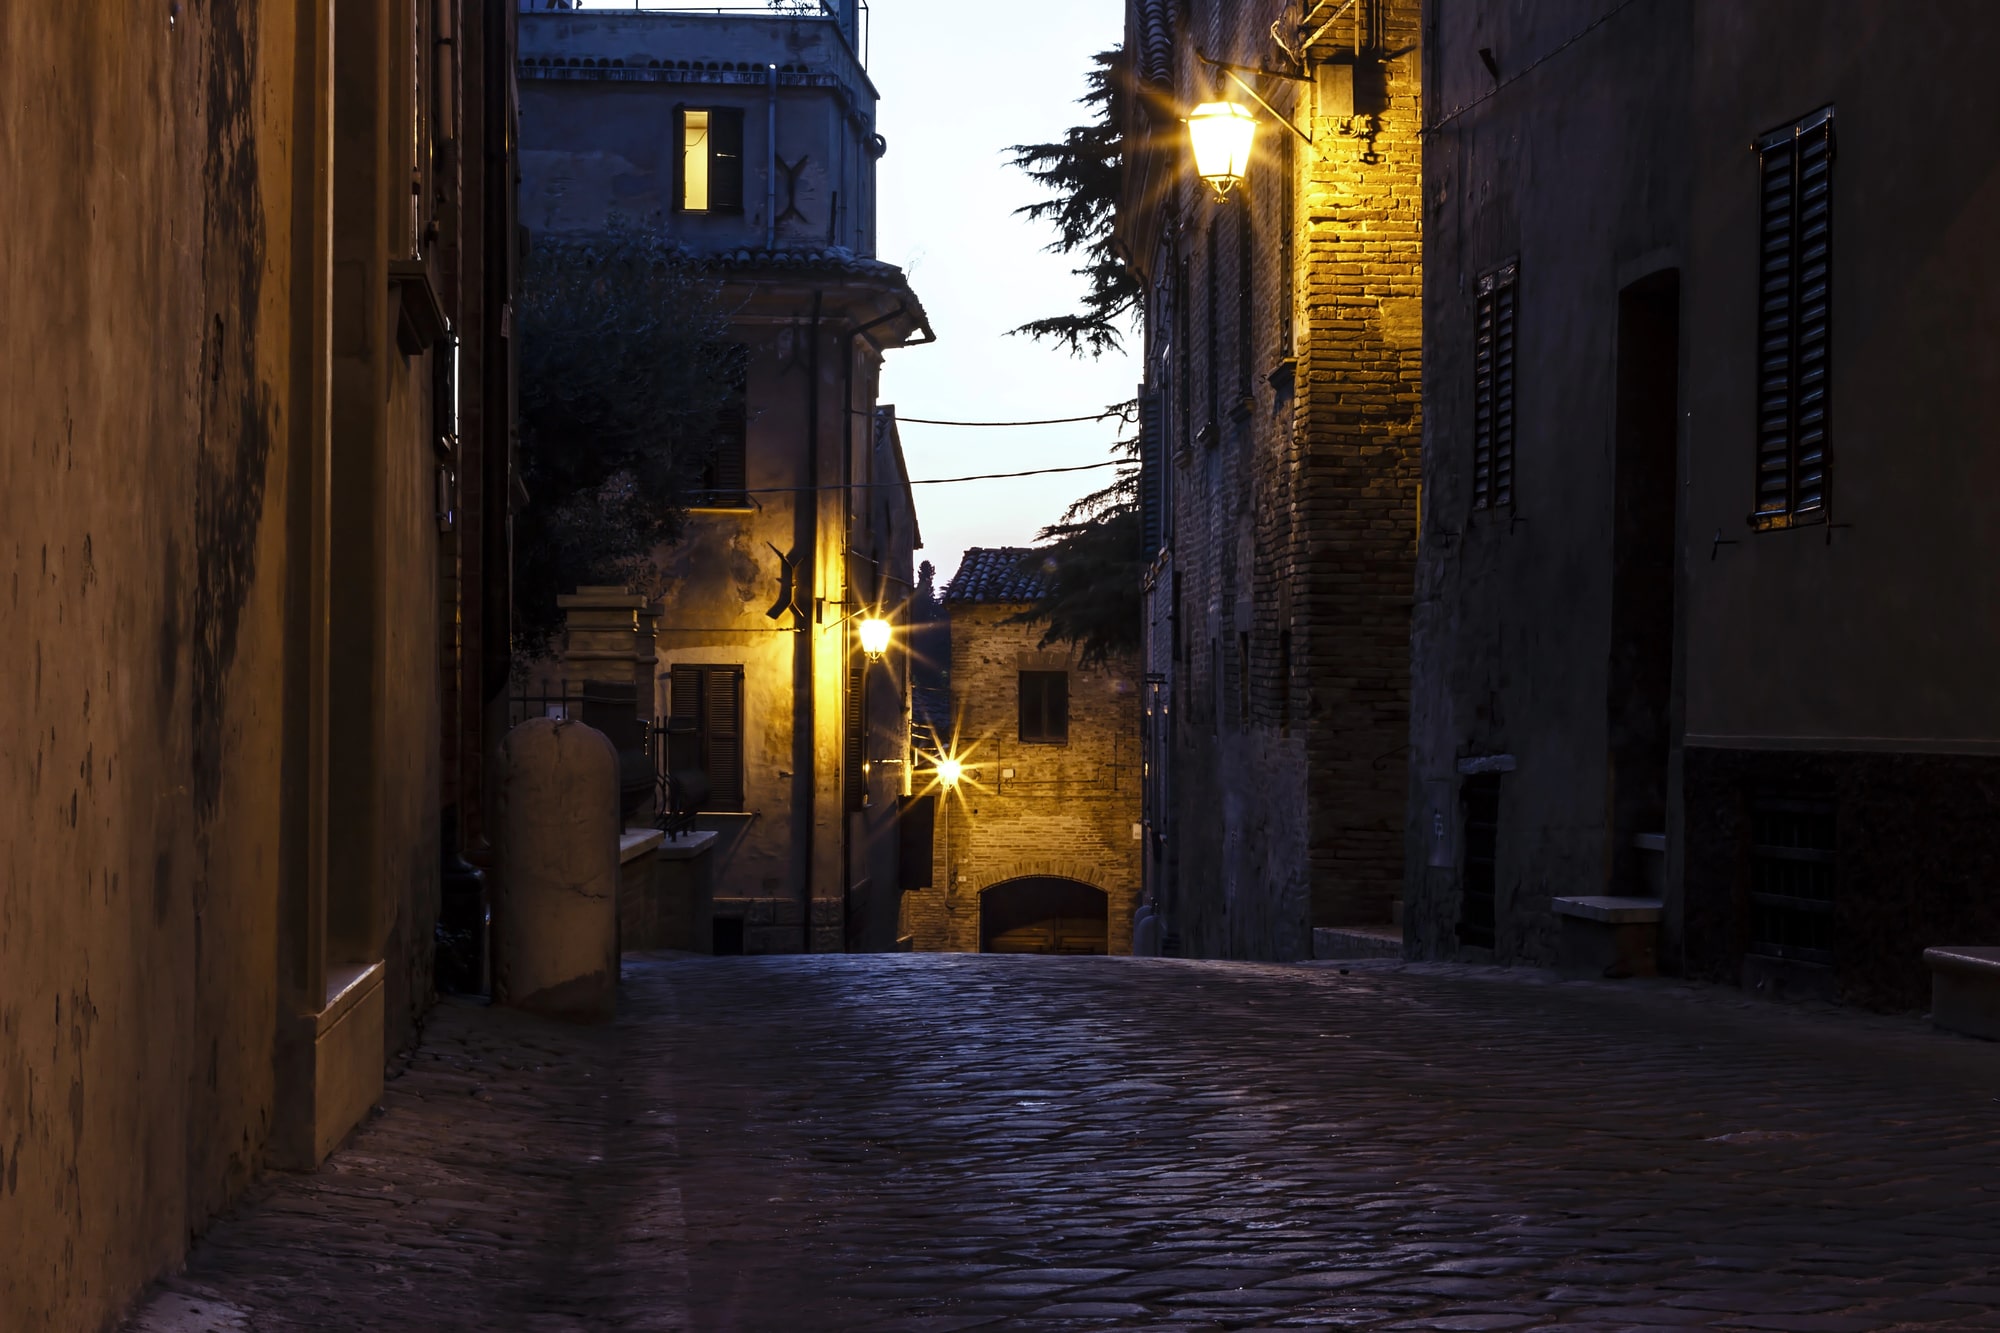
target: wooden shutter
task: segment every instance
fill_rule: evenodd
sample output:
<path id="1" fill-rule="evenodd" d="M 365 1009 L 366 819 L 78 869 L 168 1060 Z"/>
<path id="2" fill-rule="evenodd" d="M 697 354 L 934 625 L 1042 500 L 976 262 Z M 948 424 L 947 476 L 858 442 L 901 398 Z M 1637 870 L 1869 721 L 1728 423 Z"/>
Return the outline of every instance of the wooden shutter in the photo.
<path id="1" fill-rule="evenodd" d="M 1139 396 L 1142 534 L 1142 556 L 1149 561 L 1159 550 L 1162 543 L 1163 458 L 1160 395 L 1157 391 L 1142 391 Z"/>
<path id="2" fill-rule="evenodd" d="M 748 347 L 733 344 L 725 350 L 722 370 L 727 391 L 725 401 L 717 415 L 715 436 L 703 472 L 702 488 L 708 503 L 735 506 L 747 504 L 747 391 Z"/>
<path id="3" fill-rule="evenodd" d="M 867 736 L 866 679 L 866 662 L 851 659 L 847 675 L 845 709 L 844 784 L 846 809 L 851 812 L 865 809 L 867 794 L 866 756 Z"/>
<path id="4" fill-rule="evenodd" d="M 744 205 L 744 111 L 739 108 L 715 108 L 710 111 L 710 143 L 709 182 L 711 211 L 742 212 Z"/>
<path id="5" fill-rule="evenodd" d="M 1830 433 L 1832 111 L 1828 109 L 1760 141 L 1760 208 L 1755 518 L 1762 522 L 1823 513 L 1828 500 Z"/>
<path id="6" fill-rule="evenodd" d="M 703 746 L 711 809 L 740 810 L 744 802 L 742 742 L 742 668 L 733 666 L 701 668 Z"/>
<path id="7" fill-rule="evenodd" d="M 1473 509 L 1511 507 L 1513 495 L 1516 273 L 1518 267 L 1512 263 L 1480 278 L 1476 314 Z"/>

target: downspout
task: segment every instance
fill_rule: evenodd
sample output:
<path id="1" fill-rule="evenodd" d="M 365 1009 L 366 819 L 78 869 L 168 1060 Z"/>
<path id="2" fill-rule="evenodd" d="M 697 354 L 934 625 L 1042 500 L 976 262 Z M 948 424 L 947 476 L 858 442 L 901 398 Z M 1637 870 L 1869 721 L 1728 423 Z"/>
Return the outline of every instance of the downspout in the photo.
<path id="1" fill-rule="evenodd" d="M 776 146 L 778 115 L 778 70 L 776 64 L 768 64 L 767 167 L 766 175 L 767 187 L 766 211 L 767 227 L 767 251 L 776 251 L 776 212 L 775 208 L 777 159 Z M 815 327 L 817 323 L 818 294 L 815 298 Z"/>
<path id="2" fill-rule="evenodd" d="M 795 608 L 796 638 L 794 649 L 793 823 L 802 898 L 802 952 L 811 953 L 816 811 L 816 761 L 814 653 L 819 590 L 815 585 L 806 589 L 804 614 Z M 818 583 L 819 416 L 820 333 L 823 292 L 814 291 L 810 331 L 807 429 L 803 487 L 794 506 L 794 548 L 808 561 Z"/>

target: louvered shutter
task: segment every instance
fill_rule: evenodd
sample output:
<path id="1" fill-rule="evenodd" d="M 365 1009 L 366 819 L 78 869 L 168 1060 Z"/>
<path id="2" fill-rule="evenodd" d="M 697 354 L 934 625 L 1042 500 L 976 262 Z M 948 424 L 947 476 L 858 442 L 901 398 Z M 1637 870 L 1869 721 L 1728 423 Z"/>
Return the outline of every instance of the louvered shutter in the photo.
<path id="1" fill-rule="evenodd" d="M 845 711 L 844 785 L 846 797 L 845 808 L 850 812 L 862 810 L 866 805 L 867 792 L 865 767 L 867 734 L 866 723 L 866 664 L 851 661 L 848 672 Z"/>
<path id="2" fill-rule="evenodd" d="M 738 505 L 746 502 L 747 476 L 747 404 L 748 348 L 741 345 L 733 345 L 726 349 L 721 371 L 726 387 L 726 398 L 716 417 L 716 432 L 704 470 L 702 488 L 711 504 Z"/>
<path id="3" fill-rule="evenodd" d="M 744 802 L 742 744 L 742 673 L 740 667 L 709 667 L 702 669 L 702 714 L 705 768 L 709 786 L 710 808 L 720 810 L 740 810 Z"/>
<path id="4" fill-rule="evenodd" d="M 1155 391 L 1143 391 L 1139 394 L 1142 531 L 1142 556 L 1149 560 L 1159 551 L 1162 541 L 1162 475 L 1163 458 L 1159 394 Z"/>
<path id="5" fill-rule="evenodd" d="M 1756 447 L 1756 517 L 1763 521 L 1824 512 L 1828 497 L 1830 429 L 1832 112 L 1828 109 L 1760 142 L 1760 225 Z"/>
<path id="6" fill-rule="evenodd" d="M 1473 508 L 1480 509 L 1511 506 L 1513 500 L 1516 267 L 1510 264 L 1480 278 L 1476 308 L 1475 357 Z"/>

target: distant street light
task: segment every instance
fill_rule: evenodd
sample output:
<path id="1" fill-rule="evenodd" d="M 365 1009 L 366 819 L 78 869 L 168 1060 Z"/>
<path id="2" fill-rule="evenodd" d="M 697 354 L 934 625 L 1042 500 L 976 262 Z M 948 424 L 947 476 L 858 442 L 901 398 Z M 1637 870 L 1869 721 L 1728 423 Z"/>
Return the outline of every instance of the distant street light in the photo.
<path id="1" fill-rule="evenodd" d="M 1187 119 L 1197 174 L 1215 190 L 1218 201 L 1225 199 L 1230 189 L 1241 182 L 1246 174 L 1258 122 L 1246 108 L 1235 102 L 1220 101 L 1200 104 Z"/>
<path id="2" fill-rule="evenodd" d="M 892 634 L 892 626 L 887 620 L 879 617 L 868 617 L 861 621 L 859 627 L 859 638 L 861 646 L 869 661 L 878 661 L 890 645 Z"/>

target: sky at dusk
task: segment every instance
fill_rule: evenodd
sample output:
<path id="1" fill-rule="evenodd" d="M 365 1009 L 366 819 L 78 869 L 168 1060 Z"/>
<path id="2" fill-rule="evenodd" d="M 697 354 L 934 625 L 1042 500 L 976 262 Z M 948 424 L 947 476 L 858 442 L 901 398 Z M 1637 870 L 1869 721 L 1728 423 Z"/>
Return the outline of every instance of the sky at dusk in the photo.
<path id="1" fill-rule="evenodd" d="M 1055 140 L 1084 113 L 1077 103 L 1093 53 L 1118 44 L 1124 18 L 1119 0 L 1014 0 L 1001 11 L 944 0 L 872 0 L 869 71 L 881 94 L 878 124 L 890 147 L 879 168 L 878 256 L 906 269 L 941 341 L 889 354 L 881 400 L 908 417 L 985 421 L 1079 416 L 1135 396 L 1137 364 L 1122 355 L 1086 360 L 1006 332 L 1030 319 L 1069 312 L 1082 288 L 1070 271 L 1080 261 L 1043 252 L 1053 232 L 1013 213 L 1040 196 L 1035 183 L 1008 163 L 1010 144 Z M 1031 545 L 1040 526 L 1058 519 L 1069 502 L 1109 481 L 1109 471 L 915 488 L 920 526 L 941 586 L 967 546 Z M 1091 463 L 1107 459 L 1117 422 L 1023 429 L 959 429 L 907 423 L 901 430 L 911 475 L 918 479 Z"/>

